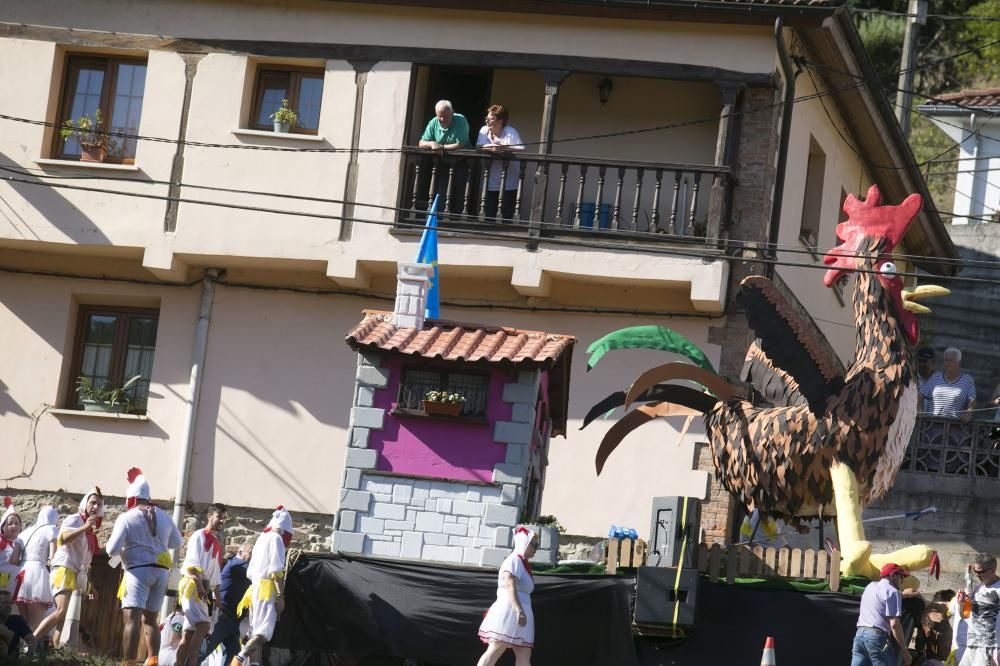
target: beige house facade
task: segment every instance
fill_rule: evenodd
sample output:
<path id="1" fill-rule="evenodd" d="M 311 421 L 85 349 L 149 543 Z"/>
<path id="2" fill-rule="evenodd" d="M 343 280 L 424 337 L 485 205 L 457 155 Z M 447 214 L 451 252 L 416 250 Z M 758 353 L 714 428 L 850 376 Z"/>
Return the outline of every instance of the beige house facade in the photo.
<path id="1" fill-rule="evenodd" d="M 751 335 L 733 301 L 740 278 L 763 271 L 783 283 L 845 362 L 854 350 L 850 299 L 821 285 L 821 256 L 834 242 L 841 198 L 878 183 L 890 203 L 926 189 L 842 6 L 834 2 L 639 6 L 612 3 L 516 2 L 502 15 L 483 2 L 274 2 L 80 0 L 69 14 L 56 0 L 9 4 L 0 16 L 0 210 L 0 487 L 26 501 L 39 494 L 79 495 L 94 485 L 121 496 L 128 467 L 142 467 L 156 496 L 188 519 L 207 502 L 222 501 L 247 529 L 279 503 L 295 515 L 301 546 L 328 550 L 341 495 L 357 360 L 343 340 L 366 308 L 391 309 L 398 262 L 414 261 L 430 194 L 443 193 L 439 254 L 442 319 L 576 335 L 567 435 L 551 441 L 541 513 L 555 515 L 571 534 L 601 536 L 612 525 L 646 526 L 654 495 L 708 496 L 711 471 L 697 453 L 699 422 L 681 439 L 682 420 L 664 420 L 634 433 L 597 477 L 593 457 L 610 421 L 577 429 L 590 406 L 663 357 L 650 351 L 619 352 L 585 374 L 587 345 L 625 325 L 660 324 L 679 331 L 701 347 L 723 374 L 736 379 Z M 488 163 L 470 149 L 443 158 L 416 147 L 424 127 L 441 98 L 450 99 L 476 135 L 489 104 L 504 103 L 525 144 L 511 223 L 492 223 L 483 216 Z M 128 414 L 86 412 L 75 389 L 80 376 L 119 383 L 138 374 Z M 78 139 L 62 140 L 59 126 L 101 108 L 113 141 L 102 161 L 88 161 Z M 933 208 L 928 206 L 906 240 L 904 253 L 935 257 L 957 256 Z M 268 117 L 283 97 L 299 111 L 300 126 L 276 133 Z M 725 504 L 702 518 L 707 535 L 726 540 L 733 514 Z"/>

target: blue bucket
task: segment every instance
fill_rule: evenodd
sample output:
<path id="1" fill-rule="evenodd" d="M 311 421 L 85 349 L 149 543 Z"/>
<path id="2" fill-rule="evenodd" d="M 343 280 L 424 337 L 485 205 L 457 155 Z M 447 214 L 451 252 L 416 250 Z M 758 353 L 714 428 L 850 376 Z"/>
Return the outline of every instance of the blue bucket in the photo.
<path id="1" fill-rule="evenodd" d="M 595 203 L 591 202 L 584 202 L 579 205 L 580 227 L 589 229 L 593 228 L 595 209 Z M 598 218 L 599 229 L 608 229 L 609 227 L 611 212 L 611 205 L 606 203 L 601 203 Z"/>

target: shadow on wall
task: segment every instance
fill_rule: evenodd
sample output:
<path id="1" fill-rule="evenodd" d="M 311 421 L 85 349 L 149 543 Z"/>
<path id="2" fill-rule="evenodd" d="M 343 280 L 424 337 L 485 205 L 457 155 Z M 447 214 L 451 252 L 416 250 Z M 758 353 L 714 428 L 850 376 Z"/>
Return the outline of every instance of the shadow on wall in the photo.
<path id="1" fill-rule="evenodd" d="M 0 379 L 0 416 L 9 414 L 11 415 L 24 417 L 28 416 L 27 412 L 17 403 L 9 393 L 9 387 Z"/>
<path id="2" fill-rule="evenodd" d="M 237 473 L 244 478 L 266 480 L 262 485 L 279 488 L 289 502 L 319 512 L 330 509 L 321 498 L 328 488 L 315 492 L 302 480 L 303 470 L 313 470 L 318 463 L 304 458 L 303 448 L 316 452 L 316 438 L 330 435 L 333 439 L 323 444 L 337 450 L 336 458 L 342 458 L 343 434 L 333 434 L 337 428 L 346 431 L 350 416 L 356 360 L 355 354 L 329 331 L 348 331 L 356 322 L 362 303 L 356 299 L 277 292 L 264 293 L 242 288 L 218 286 L 212 317 L 200 404 L 198 433 L 192 465 L 191 486 L 209 498 L 216 493 L 216 479 L 231 473 L 233 462 L 223 456 L 245 461 Z M 268 418 L 261 406 L 282 410 Z M 278 423 L 286 423 L 292 429 L 283 431 Z M 235 446 L 228 455 L 226 439 Z"/>

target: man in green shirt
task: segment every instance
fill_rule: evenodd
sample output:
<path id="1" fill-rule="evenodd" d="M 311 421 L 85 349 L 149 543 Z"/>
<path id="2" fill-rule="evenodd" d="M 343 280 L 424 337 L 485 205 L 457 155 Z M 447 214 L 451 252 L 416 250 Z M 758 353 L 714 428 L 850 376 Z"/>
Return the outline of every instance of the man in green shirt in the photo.
<path id="1" fill-rule="evenodd" d="M 471 148 L 469 126 L 467 120 L 462 114 L 455 113 L 451 102 L 447 100 L 440 100 L 435 106 L 435 116 L 428 123 L 419 142 L 419 146 L 435 150 L 446 149 Z"/>
<path id="2" fill-rule="evenodd" d="M 435 106 L 435 116 L 428 122 L 418 146 L 436 151 L 440 155 L 446 150 L 471 148 L 469 126 L 465 117 L 461 114 L 455 113 L 451 102 L 447 100 L 439 100 Z M 459 214 L 470 212 L 466 210 L 465 191 L 467 182 L 467 166 L 465 157 L 445 155 L 433 158 L 439 172 L 434 181 L 434 192 L 428 192 L 428 207 L 435 194 L 439 197 L 438 210 Z"/>

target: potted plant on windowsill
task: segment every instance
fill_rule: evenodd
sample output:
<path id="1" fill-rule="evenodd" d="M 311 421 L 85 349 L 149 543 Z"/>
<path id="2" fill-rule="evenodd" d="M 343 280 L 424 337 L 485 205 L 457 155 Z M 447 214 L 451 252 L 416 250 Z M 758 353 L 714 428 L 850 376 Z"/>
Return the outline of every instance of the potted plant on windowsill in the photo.
<path id="1" fill-rule="evenodd" d="M 119 386 L 103 382 L 98 388 L 88 377 L 78 377 L 76 390 L 85 411 L 111 413 L 128 413 L 132 408 L 132 400 L 125 393 L 140 379 L 142 375 L 135 375 Z"/>
<path id="2" fill-rule="evenodd" d="M 60 130 L 60 135 L 64 142 L 74 139 L 79 143 L 81 154 L 80 160 L 88 162 L 104 162 L 111 148 L 112 143 L 109 136 L 104 132 L 104 119 L 99 108 L 97 109 L 93 118 L 86 114 L 74 120 L 66 120 Z"/>
<path id="3" fill-rule="evenodd" d="M 269 116 L 274 122 L 274 131 L 280 133 L 287 133 L 298 124 L 298 116 L 296 112 L 289 107 L 289 103 L 287 99 L 283 99 L 281 103 L 281 107 Z"/>
<path id="4" fill-rule="evenodd" d="M 422 404 L 424 412 L 429 415 L 451 416 L 454 417 L 460 415 L 464 405 L 465 399 L 461 394 L 455 393 L 449 393 L 445 391 L 431 391 L 426 394 Z"/>

